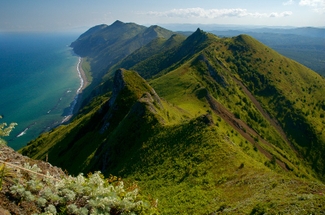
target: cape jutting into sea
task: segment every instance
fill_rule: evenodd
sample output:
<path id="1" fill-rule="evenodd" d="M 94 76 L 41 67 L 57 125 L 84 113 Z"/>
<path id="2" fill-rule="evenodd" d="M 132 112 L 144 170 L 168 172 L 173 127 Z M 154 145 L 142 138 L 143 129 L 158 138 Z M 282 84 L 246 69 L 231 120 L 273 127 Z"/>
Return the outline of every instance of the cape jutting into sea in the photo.
<path id="1" fill-rule="evenodd" d="M 12 122 L 19 123 L 9 136 L 4 138 L 8 143 L 9 146 L 17 150 L 41 134 L 62 123 L 72 112 L 76 97 L 82 83 L 80 74 L 78 74 L 77 66 L 80 62 L 69 46 L 69 44 L 77 38 L 77 34 L 67 34 L 59 33 L 55 34 L 13 33 L 0 33 L 0 113 L 3 117 L 0 121 L 0 123 L 6 122 L 8 124 Z"/>

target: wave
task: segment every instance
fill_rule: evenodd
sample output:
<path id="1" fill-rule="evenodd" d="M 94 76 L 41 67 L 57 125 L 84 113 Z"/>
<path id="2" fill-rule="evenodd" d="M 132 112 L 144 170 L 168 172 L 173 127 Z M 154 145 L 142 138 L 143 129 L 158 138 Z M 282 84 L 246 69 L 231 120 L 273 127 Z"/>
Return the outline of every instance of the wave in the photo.
<path id="1" fill-rule="evenodd" d="M 16 136 L 16 138 L 20 137 L 26 134 L 30 127 L 34 126 L 36 123 L 35 121 L 34 123 L 33 123 L 29 125 L 21 132 Z"/>
<path id="2" fill-rule="evenodd" d="M 16 136 L 17 138 L 22 136 L 26 134 L 26 133 L 29 128 L 25 128 L 23 131 Z"/>
<path id="3" fill-rule="evenodd" d="M 65 123 L 65 122 L 69 121 L 72 116 L 73 115 L 68 115 L 66 116 L 65 116 L 61 122 L 61 124 Z"/>
<path id="4" fill-rule="evenodd" d="M 84 81 L 79 68 L 80 68 L 81 60 L 83 58 L 79 57 L 78 63 L 77 66 L 77 70 L 80 81 L 80 85 L 76 92 L 76 95 L 73 102 L 72 103 L 69 113 L 67 116 L 65 116 L 62 122 L 62 123 L 68 121 L 72 116 L 76 105 L 78 100 L 79 95 L 81 92 L 84 86 Z"/>

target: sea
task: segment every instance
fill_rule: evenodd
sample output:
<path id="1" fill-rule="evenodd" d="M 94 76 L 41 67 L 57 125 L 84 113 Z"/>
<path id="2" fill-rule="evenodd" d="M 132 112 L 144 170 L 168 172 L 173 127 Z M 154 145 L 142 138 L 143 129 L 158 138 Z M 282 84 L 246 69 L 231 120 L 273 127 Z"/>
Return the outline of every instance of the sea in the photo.
<path id="1" fill-rule="evenodd" d="M 3 137 L 10 147 L 17 150 L 26 145 L 41 134 L 59 125 L 63 122 L 67 115 L 71 114 L 72 110 L 81 81 L 77 69 L 79 58 L 69 46 L 72 42 L 78 38 L 78 34 L 74 33 L 0 33 L 0 114 L 2 117 L 0 124 L 5 123 L 9 124 L 13 122 L 18 124 L 8 137 Z"/>

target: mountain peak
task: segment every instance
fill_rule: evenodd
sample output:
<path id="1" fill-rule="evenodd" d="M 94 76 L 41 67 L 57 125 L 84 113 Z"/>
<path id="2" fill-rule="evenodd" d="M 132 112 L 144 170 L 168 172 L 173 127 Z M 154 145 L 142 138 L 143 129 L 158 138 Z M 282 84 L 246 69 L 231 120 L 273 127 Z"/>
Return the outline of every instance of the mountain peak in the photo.
<path id="1" fill-rule="evenodd" d="M 160 37 L 168 39 L 169 38 L 175 33 L 171 31 L 161 27 L 157 25 L 153 25 L 151 26 L 145 30 L 145 31 L 144 35 L 149 36 L 153 38 Z"/>
<path id="2" fill-rule="evenodd" d="M 156 25 L 152 25 L 148 28 L 154 28 L 152 29 L 161 28 L 160 26 Z"/>
<path id="3" fill-rule="evenodd" d="M 126 23 L 121 22 L 123 21 L 117 20 L 111 25 L 113 26 L 117 26 L 125 24 Z"/>
<path id="4" fill-rule="evenodd" d="M 195 46 L 200 45 L 208 39 L 208 37 L 207 33 L 203 31 L 199 28 L 194 32 L 194 33 L 189 36 L 188 37 L 185 41 L 185 44 L 191 44 L 191 46 Z"/>
<path id="5" fill-rule="evenodd" d="M 120 93 L 124 88 L 128 88 L 128 92 L 134 94 L 136 100 L 141 98 L 144 94 L 149 93 L 160 103 L 160 100 L 158 96 L 152 87 L 136 72 L 130 71 L 123 69 L 118 69 L 115 73 L 114 77 L 113 92 L 112 96 L 109 102 L 110 106 L 112 106 L 115 102 Z"/>
<path id="6" fill-rule="evenodd" d="M 199 28 L 197 28 L 197 29 L 193 34 L 188 37 L 191 38 L 199 38 L 206 37 L 207 36 L 206 32 L 205 32 Z"/>
<path id="7" fill-rule="evenodd" d="M 197 28 L 197 29 L 193 34 L 200 35 L 204 35 L 207 33 L 205 32 L 199 28 Z"/>

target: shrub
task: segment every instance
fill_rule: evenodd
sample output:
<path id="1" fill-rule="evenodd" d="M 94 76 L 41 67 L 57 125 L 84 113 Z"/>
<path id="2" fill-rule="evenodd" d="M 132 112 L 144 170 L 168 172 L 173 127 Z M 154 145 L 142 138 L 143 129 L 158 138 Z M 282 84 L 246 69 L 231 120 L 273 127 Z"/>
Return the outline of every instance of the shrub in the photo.
<path id="1" fill-rule="evenodd" d="M 78 214 L 76 215 L 97 214 L 158 214 L 157 207 L 151 205 L 148 201 L 139 195 L 139 190 L 136 185 L 126 186 L 122 180 L 115 177 L 109 179 L 105 178 L 100 172 L 96 172 L 85 177 L 83 174 L 79 174 L 77 177 L 67 176 L 59 180 L 53 178 L 49 175 L 42 175 L 45 177 L 40 177 L 39 169 L 36 165 L 30 166 L 28 163 L 24 168 L 28 170 L 27 174 L 22 175 L 15 185 L 10 187 L 10 191 L 12 195 L 18 202 L 25 201 L 33 201 L 39 207 L 43 214 Z"/>

